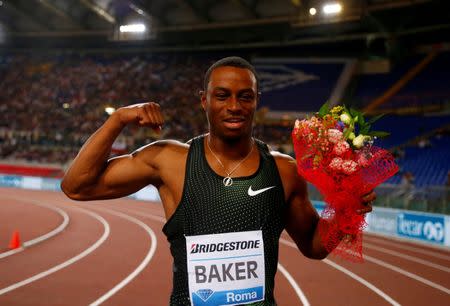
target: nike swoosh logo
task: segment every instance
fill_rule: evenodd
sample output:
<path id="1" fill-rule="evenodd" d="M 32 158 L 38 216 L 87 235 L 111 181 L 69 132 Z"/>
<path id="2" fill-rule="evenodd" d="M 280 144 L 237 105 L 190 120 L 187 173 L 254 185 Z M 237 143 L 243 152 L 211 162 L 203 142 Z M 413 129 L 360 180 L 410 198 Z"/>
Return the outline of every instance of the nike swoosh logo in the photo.
<path id="1" fill-rule="evenodd" d="M 252 190 L 252 186 L 250 186 L 248 190 L 248 195 L 251 196 L 255 196 L 266 191 L 271 189 L 277 186 L 272 186 L 265 188 L 257 190 Z"/>

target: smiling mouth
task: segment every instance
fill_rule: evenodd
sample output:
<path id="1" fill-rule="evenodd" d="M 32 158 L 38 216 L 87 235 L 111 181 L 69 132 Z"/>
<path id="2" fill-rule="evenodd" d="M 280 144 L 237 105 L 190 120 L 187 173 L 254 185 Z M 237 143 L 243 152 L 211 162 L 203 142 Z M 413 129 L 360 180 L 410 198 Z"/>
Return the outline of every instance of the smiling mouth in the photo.
<path id="1" fill-rule="evenodd" d="M 230 119 L 226 119 L 223 121 L 225 126 L 228 128 L 233 129 L 241 128 L 244 124 L 245 123 L 245 119 L 243 118 L 228 118 Z"/>

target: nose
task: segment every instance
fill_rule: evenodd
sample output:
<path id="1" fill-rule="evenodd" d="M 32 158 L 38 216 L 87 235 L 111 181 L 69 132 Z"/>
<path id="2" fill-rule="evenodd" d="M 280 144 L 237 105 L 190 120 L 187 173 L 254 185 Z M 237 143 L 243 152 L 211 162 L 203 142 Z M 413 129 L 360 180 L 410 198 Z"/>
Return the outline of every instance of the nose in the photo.
<path id="1" fill-rule="evenodd" d="M 232 112 L 240 111 L 242 108 L 241 104 L 236 96 L 231 96 L 229 100 L 228 98 L 227 109 Z"/>

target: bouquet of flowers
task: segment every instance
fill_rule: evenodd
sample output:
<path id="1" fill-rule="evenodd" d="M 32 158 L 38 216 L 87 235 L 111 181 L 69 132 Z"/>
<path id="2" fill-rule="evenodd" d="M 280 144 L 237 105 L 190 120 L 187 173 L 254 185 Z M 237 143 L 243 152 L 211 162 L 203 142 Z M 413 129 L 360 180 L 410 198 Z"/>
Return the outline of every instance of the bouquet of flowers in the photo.
<path id="1" fill-rule="evenodd" d="M 374 138 L 388 136 L 387 132 L 370 131 L 371 124 L 382 116 L 376 116 L 366 122 L 364 118 L 364 114 L 352 108 L 348 109 L 343 106 L 337 106 L 330 108 L 327 102 L 320 109 L 316 115 L 308 119 L 296 121 L 292 135 L 297 164 L 298 174 L 317 187 L 326 202 L 326 206 L 322 213 L 322 217 L 326 222 L 319 223 L 319 229 L 323 244 L 328 251 L 352 261 L 362 261 L 362 231 L 366 225 L 363 215 L 359 215 L 356 211 L 362 207 L 361 196 L 368 193 L 397 172 L 398 168 L 392 155 L 386 150 L 373 146 Z"/>

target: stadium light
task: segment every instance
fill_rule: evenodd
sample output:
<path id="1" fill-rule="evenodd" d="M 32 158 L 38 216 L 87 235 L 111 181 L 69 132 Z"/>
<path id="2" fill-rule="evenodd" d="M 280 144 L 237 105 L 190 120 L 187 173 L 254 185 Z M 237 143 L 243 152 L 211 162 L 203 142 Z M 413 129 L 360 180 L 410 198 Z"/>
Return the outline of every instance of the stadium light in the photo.
<path id="1" fill-rule="evenodd" d="M 333 14 L 337 14 L 341 12 L 342 11 L 342 7 L 341 4 L 337 3 L 328 3 L 330 4 L 325 4 L 322 9 L 324 14 L 329 15 Z"/>
<path id="2" fill-rule="evenodd" d="M 311 7 L 309 11 L 310 15 L 314 16 L 315 14 L 316 16 L 317 11 L 313 6 L 312 9 Z"/>
<path id="3" fill-rule="evenodd" d="M 145 31 L 146 29 L 145 25 L 143 24 L 130 24 L 126 25 L 121 25 L 119 29 L 122 33 L 126 32 L 141 33 Z"/>
<path id="4" fill-rule="evenodd" d="M 65 103 L 61 106 L 65 109 L 66 109 L 70 108 L 70 104 L 69 103 Z"/>
<path id="5" fill-rule="evenodd" d="M 105 107 L 105 112 L 109 115 L 110 115 L 115 112 L 115 108 L 113 107 Z"/>

